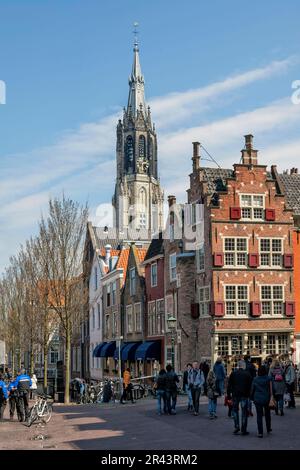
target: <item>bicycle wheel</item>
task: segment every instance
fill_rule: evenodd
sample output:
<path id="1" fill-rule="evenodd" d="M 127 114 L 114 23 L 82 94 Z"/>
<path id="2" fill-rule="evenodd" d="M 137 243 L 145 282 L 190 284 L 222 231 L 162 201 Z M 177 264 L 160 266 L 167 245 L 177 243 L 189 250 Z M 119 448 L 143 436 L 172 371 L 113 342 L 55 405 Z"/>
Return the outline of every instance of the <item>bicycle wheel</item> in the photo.
<path id="1" fill-rule="evenodd" d="M 53 409 L 51 404 L 46 404 L 45 407 L 42 418 L 42 420 L 44 423 L 48 423 L 50 421 L 52 414 Z"/>
<path id="2" fill-rule="evenodd" d="M 35 405 L 30 409 L 27 421 L 27 426 L 29 427 L 37 420 L 38 416 L 37 412 L 37 408 Z"/>

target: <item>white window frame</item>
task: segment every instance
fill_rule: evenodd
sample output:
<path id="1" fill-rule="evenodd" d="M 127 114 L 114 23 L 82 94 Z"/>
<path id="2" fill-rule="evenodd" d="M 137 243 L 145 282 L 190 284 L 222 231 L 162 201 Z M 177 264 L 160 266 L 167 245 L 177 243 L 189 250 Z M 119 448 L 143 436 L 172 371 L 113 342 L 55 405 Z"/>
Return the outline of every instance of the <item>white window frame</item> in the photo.
<path id="1" fill-rule="evenodd" d="M 127 333 L 133 333 L 134 328 L 133 321 L 133 308 L 132 304 L 130 304 L 126 306 L 126 329 Z"/>
<path id="2" fill-rule="evenodd" d="M 155 336 L 155 332 L 156 312 L 156 302 L 154 299 L 153 301 L 149 301 L 147 306 L 148 322 L 148 336 Z"/>
<path id="3" fill-rule="evenodd" d="M 271 268 L 278 269 L 282 269 L 283 267 L 284 242 L 284 239 L 281 237 L 259 237 L 259 258 L 260 266 L 258 266 L 262 269 L 267 269 Z M 270 243 L 270 249 L 269 251 L 265 251 L 261 250 L 261 244 L 262 240 L 268 240 Z M 280 240 L 281 242 L 281 250 L 280 252 L 274 251 L 273 250 L 273 240 Z M 269 254 L 270 264 L 266 265 L 261 264 L 261 259 L 263 254 Z M 281 259 L 281 264 L 279 265 L 273 264 L 273 254 L 276 255 L 280 255 Z"/>
<path id="4" fill-rule="evenodd" d="M 151 264 L 151 287 L 157 287 L 158 279 L 158 275 L 157 262 Z M 152 270 L 155 266 L 155 284 L 153 281 L 153 272 Z"/>
<path id="5" fill-rule="evenodd" d="M 210 296 L 210 286 L 208 285 L 204 286 L 198 287 L 198 294 L 199 310 L 200 316 L 203 317 L 209 316 Z M 203 297 L 202 295 L 203 292 Z"/>
<path id="6" fill-rule="evenodd" d="M 196 251 L 196 267 L 197 273 L 200 273 L 205 271 L 205 252 L 204 243 L 202 246 L 197 248 Z"/>
<path id="7" fill-rule="evenodd" d="M 142 309 L 141 302 L 138 302 L 134 304 L 134 328 L 135 332 L 140 333 L 142 332 Z M 139 309 L 137 312 L 137 308 Z"/>
<path id="8" fill-rule="evenodd" d="M 177 279 L 177 267 L 176 256 L 177 256 L 176 252 L 172 253 L 171 253 L 169 257 L 169 266 L 170 282 L 175 282 Z M 174 260 L 175 258 L 175 266 L 172 266 L 172 260 Z M 174 275 L 174 271 L 175 269 L 175 273 Z"/>
<path id="9" fill-rule="evenodd" d="M 225 313 L 227 317 L 240 318 L 244 318 L 248 316 L 249 314 L 249 285 L 247 284 L 224 284 L 224 289 L 225 309 Z M 235 298 L 233 299 L 227 299 L 226 292 L 226 288 L 228 287 L 235 288 Z M 247 298 L 245 299 L 239 299 L 238 296 L 238 291 L 239 287 L 242 287 L 247 289 Z M 246 313 L 241 314 L 237 312 L 239 308 L 239 303 L 246 303 Z M 227 303 L 229 303 L 230 302 L 235 304 L 235 305 L 234 309 L 236 313 L 227 313 L 227 307 L 228 309 Z"/>
<path id="10" fill-rule="evenodd" d="M 247 268 L 248 264 L 249 244 L 249 238 L 247 237 L 231 236 L 227 236 L 223 238 L 223 243 L 224 263 L 224 267 L 229 268 Z M 241 240 L 239 239 L 246 240 L 246 250 L 237 250 L 238 240 Z M 226 240 L 228 240 L 230 239 L 234 240 L 234 250 L 226 250 Z M 226 254 L 233 254 L 234 256 L 234 264 L 226 264 Z M 245 254 L 245 264 L 238 264 L 237 262 L 238 258 L 238 254 Z"/>
<path id="11" fill-rule="evenodd" d="M 96 265 L 94 268 L 94 290 L 96 291 L 98 287 L 98 269 Z"/>
<path id="12" fill-rule="evenodd" d="M 278 317 L 278 318 L 282 317 L 284 313 L 285 293 L 285 285 L 283 284 L 260 284 L 260 301 L 262 304 L 262 316 L 266 318 L 274 317 Z M 271 289 L 271 298 L 269 299 L 262 299 L 262 288 L 265 287 L 270 287 Z M 281 300 L 277 299 L 274 299 L 274 287 L 281 287 L 282 289 L 282 298 Z M 271 313 L 269 314 L 263 313 L 263 303 L 266 302 L 270 302 L 271 304 Z M 274 302 L 280 302 L 282 305 L 282 309 L 281 313 L 274 313 Z"/>
<path id="13" fill-rule="evenodd" d="M 98 324 L 98 329 L 100 329 L 101 325 L 101 306 L 99 302 L 97 304 L 97 308 Z"/>
<path id="14" fill-rule="evenodd" d="M 241 217 L 241 220 L 246 221 L 264 221 L 265 200 L 266 196 L 265 194 L 261 194 L 261 193 L 257 194 L 249 193 L 242 193 L 238 196 L 240 196 Z M 251 197 L 251 205 L 249 206 L 244 206 L 242 202 L 242 200 L 243 196 L 250 197 Z M 262 197 L 263 199 L 263 205 L 261 206 L 256 206 L 253 202 L 255 197 Z M 254 209 L 261 209 L 262 211 L 262 216 L 263 217 L 259 218 L 254 217 Z M 244 218 L 243 215 L 243 209 L 250 209 L 251 213 L 251 217 L 249 219 L 248 217 Z"/>
<path id="15" fill-rule="evenodd" d="M 111 306 L 116 305 L 116 299 L 117 285 L 116 280 L 112 282 L 111 291 Z"/>
<path id="16" fill-rule="evenodd" d="M 139 215 L 139 228 L 142 229 L 146 229 L 147 227 L 147 216 L 145 212 L 141 212 Z"/>
<path id="17" fill-rule="evenodd" d="M 132 296 L 136 294 L 136 268 L 134 267 L 132 268 L 130 268 L 130 296 Z M 134 273 L 134 276 L 132 276 L 132 273 Z"/>
<path id="18" fill-rule="evenodd" d="M 156 330 L 158 335 L 164 334 L 165 332 L 165 313 L 164 302 L 165 302 L 164 298 L 160 299 L 157 299 L 156 302 Z M 163 304 L 162 308 L 159 308 L 158 305 L 159 303 L 163 303 Z M 159 325 L 159 329 L 158 327 Z"/>

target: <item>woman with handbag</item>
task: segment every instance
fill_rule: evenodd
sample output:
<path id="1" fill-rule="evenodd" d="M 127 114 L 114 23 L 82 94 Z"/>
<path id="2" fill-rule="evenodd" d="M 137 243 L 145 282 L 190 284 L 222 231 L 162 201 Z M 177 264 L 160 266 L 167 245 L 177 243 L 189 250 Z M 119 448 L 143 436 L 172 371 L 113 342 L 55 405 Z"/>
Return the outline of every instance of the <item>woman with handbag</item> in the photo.
<path id="1" fill-rule="evenodd" d="M 272 398 L 272 381 L 270 376 L 268 376 L 268 371 L 265 366 L 261 366 L 258 371 L 258 376 L 254 378 L 252 384 L 250 397 L 254 402 L 256 409 L 257 417 L 258 437 L 261 438 L 263 437 L 263 413 L 265 416 L 267 433 L 270 433 L 272 431 L 271 426 L 271 419 L 270 406 L 274 406 Z"/>

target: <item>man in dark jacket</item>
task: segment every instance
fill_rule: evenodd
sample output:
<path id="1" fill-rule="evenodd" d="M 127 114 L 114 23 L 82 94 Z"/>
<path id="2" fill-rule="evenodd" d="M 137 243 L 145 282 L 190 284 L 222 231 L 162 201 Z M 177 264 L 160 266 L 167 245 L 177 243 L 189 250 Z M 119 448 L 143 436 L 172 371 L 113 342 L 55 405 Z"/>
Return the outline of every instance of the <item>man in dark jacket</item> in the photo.
<path id="1" fill-rule="evenodd" d="M 250 373 L 246 369 L 246 364 L 244 360 L 240 360 L 237 365 L 237 369 L 233 372 L 231 374 L 229 378 L 227 391 L 227 395 L 233 399 L 233 409 L 234 423 L 235 427 L 234 434 L 238 434 L 241 430 L 241 434 L 244 435 L 250 434 L 247 431 L 247 420 L 248 402 L 250 395 L 252 380 Z M 241 404 L 242 415 L 241 420 L 241 428 L 240 427 L 239 410 Z"/>
<path id="2" fill-rule="evenodd" d="M 191 391 L 189 387 L 188 380 L 189 371 L 192 369 L 192 364 L 190 363 L 189 362 L 186 366 L 186 370 L 184 371 L 183 378 L 183 390 L 187 393 L 188 397 L 188 411 L 192 410 L 193 408 L 193 401 Z"/>
<path id="3" fill-rule="evenodd" d="M 226 377 L 226 373 L 224 365 L 222 359 L 222 357 L 218 357 L 214 365 L 213 370 L 214 373 L 216 378 L 216 388 L 219 394 L 219 396 L 222 396 L 224 392 L 224 382 Z"/>
<path id="4" fill-rule="evenodd" d="M 29 407 L 29 398 L 30 388 L 32 384 L 31 379 L 25 372 L 25 369 L 20 369 L 20 370 L 15 382 L 18 393 L 19 398 L 19 402 L 21 417 L 21 421 L 26 421 L 28 417 Z"/>
<path id="5" fill-rule="evenodd" d="M 177 375 L 170 364 L 168 364 L 166 368 L 165 384 L 166 396 L 166 405 L 168 414 L 176 414 L 177 391 L 177 384 L 179 381 L 179 379 Z"/>

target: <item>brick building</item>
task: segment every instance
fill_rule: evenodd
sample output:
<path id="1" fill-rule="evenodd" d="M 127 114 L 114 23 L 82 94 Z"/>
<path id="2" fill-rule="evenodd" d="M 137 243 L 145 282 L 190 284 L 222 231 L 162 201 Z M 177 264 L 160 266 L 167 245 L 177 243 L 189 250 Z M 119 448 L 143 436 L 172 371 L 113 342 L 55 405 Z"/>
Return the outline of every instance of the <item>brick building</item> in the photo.
<path id="1" fill-rule="evenodd" d="M 294 224 L 293 244 L 294 252 L 294 286 L 296 311 L 295 324 L 295 328 L 294 335 L 295 333 L 294 347 L 295 351 L 294 356 L 295 363 L 300 364 L 300 176 L 297 168 L 293 168 L 289 171 L 286 171 L 282 174 L 278 174 L 274 167 L 274 170 L 280 191 L 286 195 L 289 207 L 293 210 Z"/>
<path id="2" fill-rule="evenodd" d="M 239 355 L 249 353 L 259 362 L 268 355 L 283 355 L 289 353 L 294 343 L 294 318 L 295 312 L 293 258 L 293 214 L 288 205 L 285 195 L 280 191 L 274 168 L 269 173 L 266 166 L 258 164 L 257 151 L 253 147 L 253 135 L 247 135 L 240 163 L 233 165 L 233 169 L 205 168 L 200 166 L 200 143 L 194 143 L 193 166 L 188 193 L 188 202 L 192 204 L 203 203 L 204 217 L 204 245 L 197 248 L 196 263 L 196 295 L 199 305 L 199 350 L 201 357 L 210 357 L 213 362 L 218 355 L 223 355 L 230 369 Z"/>
<path id="3" fill-rule="evenodd" d="M 154 238 L 151 243 L 147 251 L 143 265 L 145 269 L 145 283 L 146 305 L 146 320 L 145 324 L 146 332 L 146 337 L 148 342 L 159 342 L 160 346 L 160 352 L 159 363 L 158 359 L 153 366 L 157 370 L 159 366 L 164 367 L 165 363 L 164 359 L 165 351 L 165 343 L 164 339 L 165 329 L 165 313 L 164 290 L 164 248 L 162 235 L 161 233 L 159 238 Z"/>

